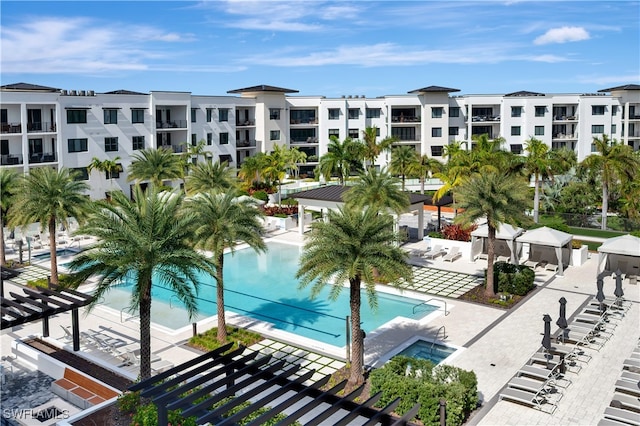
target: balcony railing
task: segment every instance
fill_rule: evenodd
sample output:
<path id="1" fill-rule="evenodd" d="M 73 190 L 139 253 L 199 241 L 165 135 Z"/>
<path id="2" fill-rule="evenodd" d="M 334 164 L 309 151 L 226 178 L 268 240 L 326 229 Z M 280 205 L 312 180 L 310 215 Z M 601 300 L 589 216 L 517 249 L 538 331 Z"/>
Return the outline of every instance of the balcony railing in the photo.
<path id="1" fill-rule="evenodd" d="M 313 125 L 318 124 L 318 122 L 317 118 L 310 118 L 306 119 L 291 119 L 290 122 L 291 125 L 307 124 L 311 124 Z"/>
<path id="2" fill-rule="evenodd" d="M 29 158 L 29 164 L 45 163 L 49 163 L 56 162 L 57 160 L 57 155 L 54 153 L 34 153 L 36 154 L 31 154 Z"/>
<path id="3" fill-rule="evenodd" d="M 173 121 L 168 121 L 156 122 L 156 128 L 158 129 L 163 128 L 161 129 L 180 128 L 187 128 L 187 121 L 185 120 L 171 120 Z"/>
<path id="4" fill-rule="evenodd" d="M 255 124 L 255 120 L 236 120 L 236 127 L 250 126 L 254 126 Z"/>
<path id="5" fill-rule="evenodd" d="M 553 139 L 576 139 L 578 138 L 578 134 L 573 134 L 555 133 L 557 134 L 553 134 Z"/>
<path id="6" fill-rule="evenodd" d="M 400 115 L 402 116 L 391 116 L 391 121 L 394 123 L 417 123 L 421 121 L 421 117 L 417 116 L 406 116 Z"/>
<path id="7" fill-rule="evenodd" d="M 55 123 L 43 122 L 35 122 L 33 123 L 28 123 L 27 126 L 27 132 L 31 133 L 36 132 L 55 132 L 56 130 L 56 125 Z"/>
<path id="8" fill-rule="evenodd" d="M 318 143 L 318 138 L 316 137 L 308 137 L 306 138 L 293 138 L 291 139 L 291 143 L 296 144 L 317 143 Z"/>
<path id="9" fill-rule="evenodd" d="M 472 116 L 472 122 L 498 122 L 501 120 L 501 116 L 497 115 L 499 116 Z"/>
<path id="10" fill-rule="evenodd" d="M 240 148 L 241 147 L 256 147 L 256 140 L 238 140 L 236 143 L 236 147 Z"/>
<path id="11" fill-rule="evenodd" d="M 561 115 L 558 115 L 554 116 L 554 121 L 575 121 L 577 120 L 577 116 L 569 116 Z"/>
<path id="12" fill-rule="evenodd" d="M 420 135 L 416 135 L 412 137 L 408 136 L 404 136 L 394 135 L 398 142 L 419 142 L 421 141 L 421 137 Z"/>
<path id="13" fill-rule="evenodd" d="M 22 154 L 9 154 L 7 155 L 2 155 L 0 160 L 0 164 L 3 165 L 18 165 L 23 164 L 23 158 Z"/>
<path id="14" fill-rule="evenodd" d="M 9 133 L 21 133 L 22 131 L 21 123 L 2 123 L 0 126 L 0 130 L 2 134 Z"/>

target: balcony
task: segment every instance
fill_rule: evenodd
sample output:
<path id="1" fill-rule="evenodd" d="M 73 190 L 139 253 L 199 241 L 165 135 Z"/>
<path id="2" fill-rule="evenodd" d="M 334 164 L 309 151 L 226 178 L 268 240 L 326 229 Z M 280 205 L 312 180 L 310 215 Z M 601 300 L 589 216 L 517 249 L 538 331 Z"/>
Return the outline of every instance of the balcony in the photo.
<path id="1" fill-rule="evenodd" d="M 240 127 L 255 126 L 255 120 L 236 120 L 236 127 Z"/>
<path id="2" fill-rule="evenodd" d="M 498 115 L 496 116 L 472 116 L 472 122 L 500 122 L 501 118 L 502 117 Z"/>
<path id="3" fill-rule="evenodd" d="M 237 148 L 243 148 L 252 147 L 256 147 L 256 140 L 237 140 L 236 145 Z"/>
<path id="4" fill-rule="evenodd" d="M 28 123 L 27 126 L 27 132 L 29 133 L 44 132 L 56 132 L 56 125 L 55 123 L 43 122 L 36 122 L 32 123 Z"/>
<path id="5" fill-rule="evenodd" d="M 2 155 L 0 158 L 0 165 L 19 165 L 23 164 L 23 158 L 22 154 L 10 154 L 6 155 Z"/>
<path id="6" fill-rule="evenodd" d="M 563 115 L 555 115 L 553 118 L 554 121 L 577 121 L 578 117 L 573 115 L 569 116 Z"/>
<path id="7" fill-rule="evenodd" d="M 552 135 L 552 139 L 570 139 L 568 140 L 574 139 L 578 139 L 578 135 L 577 133 L 573 134 L 557 133 Z"/>
<path id="8" fill-rule="evenodd" d="M 5 134 L 8 133 L 22 133 L 22 130 L 21 123 L 2 123 L 0 128 L 1 133 Z"/>
<path id="9" fill-rule="evenodd" d="M 291 143 L 294 144 L 309 144 L 318 143 L 318 138 L 316 137 L 309 137 L 305 138 L 291 138 Z"/>
<path id="10" fill-rule="evenodd" d="M 55 153 L 35 153 L 30 155 L 29 160 L 29 164 L 50 163 L 56 162 L 57 161 L 57 157 Z"/>
<path id="11" fill-rule="evenodd" d="M 290 122 L 291 125 L 298 125 L 302 124 L 309 125 L 315 125 L 319 124 L 317 118 L 309 118 L 307 119 L 291 119 Z"/>
<path id="12" fill-rule="evenodd" d="M 412 116 L 396 115 L 392 115 L 391 118 L 392 123 L 417 123 L 421 122 L 421 117 L 419 116 Z"/>
<path id="13" fill-rule="evenodd" d="M 168 121 L 156 122 L 156 128 L 159 129 L 183 129 L 187 128 L 187 121 L 185 120 L 171 120 L 173 121 Z"/>

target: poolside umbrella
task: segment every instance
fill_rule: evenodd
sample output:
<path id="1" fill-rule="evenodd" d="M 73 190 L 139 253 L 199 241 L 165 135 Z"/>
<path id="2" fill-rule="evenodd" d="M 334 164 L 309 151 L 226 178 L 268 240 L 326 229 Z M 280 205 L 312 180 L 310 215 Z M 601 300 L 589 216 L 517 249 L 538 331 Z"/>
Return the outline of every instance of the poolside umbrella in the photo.
<path id="1" fill-rule="evenodd" d="M 619 305 L 621 302 L 624 295 L 624 293 L 622 287 L 622 273 L 620 269 L 619 268 L 616 272 L 615 285 L 614 295 L 616 296 L 616 303 Z"/>
<path id="2" fill-rule="evenodd" d="M 604 313 L 604 305 L 603 303 L 605 299 L 605 296 L 603 291 L 603 287 L 604 283 L 603 278 L 598 277 L 597 282 L 597 291 L 596 298 L 600 304 L 600 311 Z"/>
<path id="3" fill-rule="evenodd" d="M 566 306 L 567 300 L 563 297 L 562 296 L 559 300 L 560 307 L 559 312 L 559 317 L 556 323 L 562 330 L 561 334 L 563 342 L 564 342 L 565 335 L 568 325 L 566 317 Z"/>
<path id="4" fill-rule="evenodd" d="M 552 320 L 550 316 L 546 313 L 543 317 L 543 321 L 545 322 L 544 327 L 544 332 L 542 342 L 542 346 L 548 351 L 550 351 L 551 347 L 551 328 L 550 324 Z"/>

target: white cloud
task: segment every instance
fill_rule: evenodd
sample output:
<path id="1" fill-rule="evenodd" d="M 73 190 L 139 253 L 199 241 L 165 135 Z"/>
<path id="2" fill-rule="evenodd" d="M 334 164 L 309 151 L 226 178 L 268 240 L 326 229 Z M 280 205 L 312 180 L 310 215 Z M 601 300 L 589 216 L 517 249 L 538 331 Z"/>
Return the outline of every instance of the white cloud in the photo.
<path id="1" fill-rule="evenodd" d="M 535 62 L 558 63 L 571 61 L 571 59 L 555 55 L 547 54 L 543 54 L 545 55 L 541 55 L 531 56 L 526 59 L 528 59 Z"/>
<path id="2" fill-rule="evenodd" d="M 564 27 L 550 29 L 543 35 L 538 37 L 534 40 L 534 44 L 539 45 L 558 43 L 576 42 L 577 41 L 588 40 L 590 37 L 589 33 L 582 27 L 574 27 L 562 26 Z"/>
<path id="3" fill-rule="evenodd" d="M 624 75 L 591 76 L 578 76 L 577 79 L 580 83 L 600 85 L 606 85 L 627 84 L 640 81 L 640 73 L 637 72 Z"/>

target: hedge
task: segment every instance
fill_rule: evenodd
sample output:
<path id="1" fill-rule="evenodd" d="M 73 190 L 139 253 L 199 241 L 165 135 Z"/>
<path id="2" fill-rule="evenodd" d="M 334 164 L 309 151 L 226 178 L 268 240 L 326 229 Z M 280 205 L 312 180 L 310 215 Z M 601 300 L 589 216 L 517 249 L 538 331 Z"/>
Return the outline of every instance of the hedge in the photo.
<path id="1" fill-rule="evenodd" d="M 506 293 L 514 295 L 524 296 L 535 287 L 534 283 L 535 277 L 534 271 L 530 268 L 524 265 L 514 265 L 510 263 L 500 261 L 494 263 L 494 292 Z M 485 284 L 486 282 L 486 271 L 485 273 Z"/>

